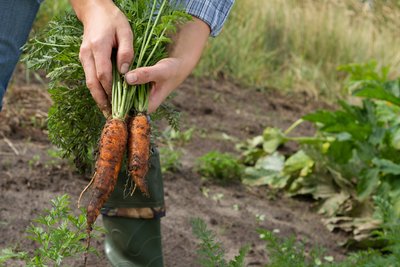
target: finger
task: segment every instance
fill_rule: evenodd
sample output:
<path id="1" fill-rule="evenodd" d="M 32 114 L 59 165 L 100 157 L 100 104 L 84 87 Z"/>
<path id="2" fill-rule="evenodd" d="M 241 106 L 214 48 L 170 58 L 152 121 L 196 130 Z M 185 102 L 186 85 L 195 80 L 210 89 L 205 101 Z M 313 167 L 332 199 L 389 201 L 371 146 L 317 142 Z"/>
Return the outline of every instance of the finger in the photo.
<path id="1" fill-rule="evenodd" d="M 100 83 L 97 78 L 96 74 L 96 70 L 94 60 L 90 50 L 83 47 L 80 52 L 80 60 L 82 64 L 85 74 L 86 80 L 86 84 L 94 100 L 97 104 L 99 108 L 107 118 L 111 112 L 111 108 L 106 94 Z"/>
<path id="2" fill-rule="evenodd" d="M 145 84 L 151 82 L 159 82 L 164 80 L 168 77 L 170 76 L 170 69 L 165 66 L 167 65 L 161 64 L 156 64 L 156 65 L 149 67 L 145 67 L 139 68 L 127 73 L 125 76 L 127 83 L 132 85 Z"/>
<path id="3" fill-rule="evenodd" d="M 134 54 L 133 47 L 133 35 L 131 30 L 130 29 L 129 24 L 128 27 L 118 29 L 116 34 L 118 43 L 117 58 L 117 65 L 121 74 L 126 74 L 129 70 L 130 65 L 133 59 Z"/>
<path id="4" fill-rule="evenodd" d="M 109 99 L 111 99 L 112 77 L 112 64 L 111 59 L 112 47 L 103 43 L 95 41 L 91 45 L 96 71 L 96 76 L 102 87 L 107 95 Z"/>
<path id="5" fill-rule="evenodd" d="M 148 112 L 151 113 L 155 111 L 164 101 L 168 96 L 169 94 L 169 90 L 163 90 L 160 88 L 155 87 L 157 86 L 153 86 L 151 90 L 151 93 L 149 99 Z"/>

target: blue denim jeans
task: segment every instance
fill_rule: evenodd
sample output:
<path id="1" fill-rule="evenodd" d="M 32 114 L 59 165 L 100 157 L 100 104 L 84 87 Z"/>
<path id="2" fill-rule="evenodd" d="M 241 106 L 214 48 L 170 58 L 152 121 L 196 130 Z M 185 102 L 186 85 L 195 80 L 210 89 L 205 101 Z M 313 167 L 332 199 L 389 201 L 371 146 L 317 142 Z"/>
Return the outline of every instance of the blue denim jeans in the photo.
<path id="1" fill-rule="evenodd" d="M 0 112 L 2 108 L 2 100 L 6 90 L 7 86 L 21 53 L 21 48 L 27 40 L 33 22 L 40 5 L 41 0 L 0 0 Z"/>

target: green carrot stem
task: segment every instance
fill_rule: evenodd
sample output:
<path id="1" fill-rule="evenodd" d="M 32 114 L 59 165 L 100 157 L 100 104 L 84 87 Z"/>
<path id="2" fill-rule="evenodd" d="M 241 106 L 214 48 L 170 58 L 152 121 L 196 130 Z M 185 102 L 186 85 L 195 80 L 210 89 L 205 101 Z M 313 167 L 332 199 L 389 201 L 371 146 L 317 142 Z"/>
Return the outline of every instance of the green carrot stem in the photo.
<path id="1" fill-rule="evenodd" d="M 118 102 L 118 107 L 121 107 L 122 100 L 123 94 L 123 92 L 120 79 L 117 82 L 117 86 L 116 90 L 117 88 Z M 119 112 L 121 113 L 121 109 Z"/>
<path id="2" fill-rule="evenodd" d="M 157 1 L 155 0 L 153 0 L 153 3 L 149 19 L 146 27 L 145 34 L 143 38 L 141 46 L 139 51 L 140 51 L 139 59 L 138 63 L 139 62 L 141 61 L 140 57 L 141 59 L 142 52 L 144 48 L 149 31 L 149 30 L 151 26 L 152 17 L 155 11 Z M 139 66 L 139 64 L 136 65 Z"/>
<path id="3" fill-rule="evenodd" d="M 159 10 L 156 18 L 154 22 L 150 32 L 148 36 L 146 36 L 147 32 L 147 29 L 145 34 L 146 38 L 145 37 L 144 40 L 147 39 L 145 44 L 143 48 L 141 49 L 137 65 L 137 68 L 141 66 L 141 63 L 143 59 L 145 53 L 150 42 L 152 36 L 154 32 L 156 26 L 160 18 L 164 8 L 167 2 L 166 0 L 163 0 L 163 2 Z M 150 18 L 151 20 L 151 17 L 154 13 L 152 12 Z"/>
<path id="4" fill-rule="evenodd" d="M 147 66 L 155 52 L 158 47 L 158 46 L 161 42 L 162 36 L 163 38 L 165 33 L 167 29 L 168 28 L 164 28 L 163 32 L 161 34 L 158 38 L 156 43 L 146 61 L 144 65 L 145 66 Z"/>
<path id="5" fill-rule="evenodd" d="M 111 104 L 112 106 L 112 117 L 115 118 L 118 112 L 118 94 L 116 86 L 117 79 L 116 66 L 116 65 L 113 59 L 112 72 L 113 79 L 112 88 Z"/>

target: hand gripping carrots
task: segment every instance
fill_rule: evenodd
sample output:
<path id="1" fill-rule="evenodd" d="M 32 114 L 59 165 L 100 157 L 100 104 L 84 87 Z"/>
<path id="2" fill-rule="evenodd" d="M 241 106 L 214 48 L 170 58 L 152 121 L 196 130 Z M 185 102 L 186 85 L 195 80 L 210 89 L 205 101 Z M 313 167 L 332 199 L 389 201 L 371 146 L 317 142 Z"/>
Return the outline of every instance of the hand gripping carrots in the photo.
<path id="1" fill-rule="evenodd" d="M 99 144 L 99 152 L 92 181 L 83 191 L 80 196 L 91 186 L 92 190 L 87 209 L 87 250 L 90 245 L 90 235 L 94 223 L 99 214 L 100 210 L 111 194 L 117 181 L 118 177 L 125 154 L 126 146 L 128 151 L 127 160 L 127 167 L 130 178 L 134 185 L 133 189 L 129 188 L 131 196 L 137 186 L 143 194 L 149 197 L 150 195 L 145 178 L 149 168 L 150 144 L 150 125 L 147 113 L 151 84 L 146 84 L 135 86 L 128 85 L 121 74 L 117 71 L 115 56 L 113 54 L 113 78 L 111 104 L 112 116 L 108 118 L 102 132 Z M 187 14 L 172 8 L 167 0 L 163 0 L 159 6 L 160 1 L 152 0 L 151 12 L 149 12 L 148 0 L 138 0 L 134 5 L 125 5 L 125 1 L 114 1 L 127 14 L 129 21 L 140 21 L 142 25 L 131 23 L 132 30 L 135 34 L 134 49 L 137 55 L 130 69 L 152 65 L 167 56 L 166 44 L 171 40 L 165 35 L 175 31 L 177 23 L 181 23 L 190 19 Z M 124 10 L 124 8 L 132 8 L 136 10 Z M 85 265 L 87 259 L 87 255 L 85 255 Z M 130 14 L 134 18 L 129 18 Z"/>

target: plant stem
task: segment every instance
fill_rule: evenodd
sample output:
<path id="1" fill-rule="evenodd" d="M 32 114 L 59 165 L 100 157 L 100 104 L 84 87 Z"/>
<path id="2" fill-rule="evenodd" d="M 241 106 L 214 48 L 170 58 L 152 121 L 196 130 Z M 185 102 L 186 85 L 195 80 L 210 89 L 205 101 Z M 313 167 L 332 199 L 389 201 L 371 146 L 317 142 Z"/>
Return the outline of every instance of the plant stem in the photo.
<path id="1" fill-rule="evenodd" d="M 167 27 L 166 27 L 158 38 L 156 43 L 153 49 L 147 59 L 145 63 L 144 62 L 144 66 L 147 66 L 152 57 L 161 41 L 161 38 L 165 36 L 164 35 L 167 29 Z"/>
<path id="2" fill-rule="evenodd" d="M 139 68 L 143 59 L 144 55 L 146 51 L 152 36 L 155 28 L 160 18 L 164 8 L 167 2 L 167 0 L 163 0 L 163 2 L 159 10 L 156 18 L 151 29 L 150 33 L 148 35 L 148 29 L 146 29 L 145 37 L 143 40 L 145 43 L 144 47 L 142 46 L 139 57 L 137 65 L 137 68 Z M 150 21 L 154 13 L 154 10 L 152 10 L 152 12 L 150 16 Z"/>
<path id="3" fill-rule="evenodd" d="M 153 1 L 153 5 L 151 10 L 150 17 L 147 24 L 144 37 L 143 38 L 140 50 L 139 58 L 138 62 L 140 62 L 141 61 L 142 53 L 143 50 L 146 42 L 149 31 L 151 24 L 151 18 L 155 11 L 156 3 L 158 1 L 154 0 Z M 136 65 L 139 66 L 139 63 Z"/>
<path id="4" fill-rule="evenodd" d="M 112 115 L 113 118 L 117 116 L 118 110 L 118 89 L 116 85 L 117 84 L 117 80 L 116 65 L 114 60 L 113 59 L 112 66 L 113 66 L 112 69 L 113 80 L 112 87 L 112 97 L 111 101 Z"/>
<path id="5" fill-rule="evenodd" d="M 36 43 L 48 46 L 59 47 L 69 48 L 71 46 L 67 45 L 58 44 L 50 43 L 42 42 L 36 39 L 35 40 Z"/>
<path id="6" fill-rule="evenodd" d="M 298 126 L 305 121 L 303 119 L 299 119 L 293 123 L 289 128 L 286 128 L 288 129 L 284 131 L 284 134 L 287 135 Z"/>
<path id="7" fill-rule="evenodd" d="M 294 141 L 301 143 L 307 143 L 320 142 L 324 142 L 329 141 L 325 138 L 308 137 L 287 137 L 287 140 Z"/>

